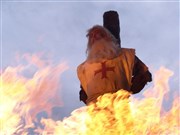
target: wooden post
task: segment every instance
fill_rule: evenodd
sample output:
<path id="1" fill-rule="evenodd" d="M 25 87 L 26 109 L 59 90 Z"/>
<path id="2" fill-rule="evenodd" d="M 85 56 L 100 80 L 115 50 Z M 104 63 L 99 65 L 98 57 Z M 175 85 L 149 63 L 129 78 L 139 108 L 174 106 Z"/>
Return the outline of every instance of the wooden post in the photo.
<path id="1" fill-rule="evenodd" d="M 119 45 L 120 48 L 121 46 L 120 31 L 120 27 L 119 16 L 117 12 L 115 11 L 108 11 L 104 13 L 103 16 L 103 26 L 109 30 L 115 37 L 118 41 Z"/>

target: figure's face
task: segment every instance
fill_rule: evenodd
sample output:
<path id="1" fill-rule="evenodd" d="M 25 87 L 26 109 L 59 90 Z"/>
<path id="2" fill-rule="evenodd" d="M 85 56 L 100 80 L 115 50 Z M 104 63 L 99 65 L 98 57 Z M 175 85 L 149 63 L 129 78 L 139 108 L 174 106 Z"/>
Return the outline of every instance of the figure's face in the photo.
<path id="1" fill-rule="evenodd" d="M 98 31 L 96 32 L 94 32 L 93 36 L 90 38 L 93 38 L 95 40 L 99 40 L 103 38 L 105 36 L 102 32 Z"/>
<path id="2" fill-rule="evenodd" d="M 107 33 L 104 28 L 99 27 L 95 27 L 91 29 L 88 34 L 89 40 L 89 42 L 91 45 L 97 41 L 104 38 L 105 40 L 107 37 Z"/>
<path id="3" fill-rule="evenodd" d="M 89 30 L 87 35 L 88 39 L 88 43 L 87 50 L 91 48 L 95 42 L 99 41 L 100 40 L 104 40 L 108 42 L 115 42 L 113 43 L 117 44 L 117 40 L 116 39 L 107 29 L 102 26 L 97 25 L 95 26 L 90 29 Z"/>

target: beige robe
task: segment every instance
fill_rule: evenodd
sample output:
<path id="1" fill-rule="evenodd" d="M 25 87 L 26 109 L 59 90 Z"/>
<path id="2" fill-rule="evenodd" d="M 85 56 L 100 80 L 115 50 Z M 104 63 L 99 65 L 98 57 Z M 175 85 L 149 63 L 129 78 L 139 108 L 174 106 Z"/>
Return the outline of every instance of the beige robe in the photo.
<path id="1" fill-rule="evenodd" d="M 79 65 L 77 69 L 77 74 L 82 86 L 86 93 L 88 97 L 86 102 L 89 103 L 96 100 L 100 95 L 111 92 L 115 92 L 121 89 L 128 90 L 130 90 L 131 84 L 131 80 L 133 72 L 134 61 L 135 57 L 135 51 L 134 49 L 130 49 L 122 48 L 120 53 L 118 57 L 111 59 L 105 59 L 100 62 L 90 62 L 86 61 Z"/>

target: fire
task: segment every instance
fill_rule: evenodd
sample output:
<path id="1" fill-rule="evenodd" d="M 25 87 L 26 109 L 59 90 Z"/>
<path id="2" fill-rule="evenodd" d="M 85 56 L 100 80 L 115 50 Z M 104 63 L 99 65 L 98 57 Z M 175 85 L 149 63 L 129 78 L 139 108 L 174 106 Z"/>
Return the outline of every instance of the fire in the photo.
<path id="1" fill-rule="evenodd" d="M 50 119 L 43 119 L 42 122 L 45 126 L 42 133 L 45 134 L 63 134 L 67 135 L 71 134 L 86 135 L 93 135 L 91 134 L 100 135 L 104 134 L 107 135 L 153 135 L 176 135 L 180 134 L 180 125 L 179 121 L 180 121 L 179 111 L 180 107 L 179 103 L 180 97 L 175 97 L 172 107 L 169 111 L 165 112 L 162 107 L 163 100 L 165 95 L 169 92 L 169 88 L 168 83 L 169 77 L 173 75 L 171 71 L 167 69 L 162 67 L 155 73 L 154 80 L 154 86 L 143 92 L 143 98 L 139 99 L 133 97 L 127 98 L 131 95 L 127 91 L 121 90 L 116 93 L 108 93 L 98 98 L 98 102 L 90 105 L 86 107 L 80 108 L 72 112 L 72 115 L 62 121 L 53 121 Z"/>
<path id="2" fill-rule="evenodd" d="M 76 109 L 72 112 L 70 116 L 61 120 L 55 121 L 50 117 L 41 119 L 41 123 L 44 127 L 36 127 L 34 124 L 38 112 L 45 111 L 50 115 L 52 106 L 61 106 L 62 102 L 59 97 L 56 96 L 60 86 L 59 81 L 60 76 L 68 67 L 65 63 L 54 65 L 49 61 L 40 59 L 42 58 L 38 55 L 24 55 L 24 58 L 28 61 L 27 65 L 20 65 L 16 67 L 8 67 L 1 73 L 0 106 L 0 134 L 4 135 L 21 134 L 28 134 L 28 128 L 35 128 L 34 132 L 44 135 L 103 135 L 101 134 L 110 135 L 176 135 L 180 134 L 180 118 L 179 113 L 180 107 L 179 103 L 180 99 L 179 95 L 175 97 L 171 108 L 167 112 L 163 107 L 164 96 L 169 92 L 168 80 L 173 74 L 173 72 L 163 67 L 160 68 L 154 75 L 154 85 L 143 92 L 143 98 L 136 98 L 126 91 L 124 90 L 120 90 L 116 93 L 108 93 L 101 96 L 96 103 Z M 23 75 L 26 70 L 32 74 L 30 75 Z M 28 70 L 33 68 L 33 71 Z"/>
<path id="3" fill-rule="evenodd" d="M 22 57 L 21 61 L 25 61 L 26 64 L 15 67 L 8 67 L 1 73 L 0 94 L 1 95 L 0 100 L 0 134 L 3 135 L 22 134 L 26 134 L 29 127 L 33 127 L 33 121 L 35 120 L 36 114 L 42 111 L 46 111 L 49 115 L 53 105 L 57 105 L 61 106 L 62 102 L 57 95 L 59 95 L 57 90 L 60 86 L 59 81 L 60 74 L 68 68 L 67 64 L 63 63 L 58 65 L 52 65 L 50 61 L 46 60 L 42 60 L 41 56 L 36 54 L 32 55 L 27 54 Z M 26 71 L 29 74 L 25 74 Z"/>

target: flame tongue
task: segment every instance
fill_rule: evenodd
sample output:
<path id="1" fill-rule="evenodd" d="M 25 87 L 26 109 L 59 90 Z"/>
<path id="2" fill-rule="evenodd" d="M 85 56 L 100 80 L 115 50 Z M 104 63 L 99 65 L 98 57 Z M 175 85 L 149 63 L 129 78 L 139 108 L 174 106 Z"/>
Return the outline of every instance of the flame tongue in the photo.
<path id="1" fill-rule="evenodd" d="M 131 112 L 130 111 L 130 105 L 129 103 L 130 101 L 128 97 L 129 97 L 129 93 L 127 91 L 121 90 L 116 93 L 112 94 L 109 93 L 102 96 L 103 97 L 98 98 L 98 102 L 89 106 L 88 107 L 88 113 L 90 116 L 90 117 L 89 121 L 86 121 L 87 127 L 87 132 L 86 132 L 88 135 L 93 134 L 98 134 L 96 133 L 111 135 L 127 134 L 131 133 L 133 125 L 132 116 Z"/>
<path id="2" fill-rule="evenodd" d="M 165 94 L 169 91 L 168 81 L 170 76 L 174 75 L 173 74 L 171 71 L 162 67 L 160 70 L 155 73 L 154 82 L 154 87 L 144 92 L 144 98 L 138 101 L 132 100 L 133 102 L 133 108 L 131 109 L 133 112 L 136 119 L 134 119 L 134 123 L 136 123 L 137 127 L 134 127 L 135 131 L 136 132 L 134 133 L 139 132 L 143 134 L 173 134 L 178 131 L 176 130 L 173 129 L 179 126 L 177 122 L 175 127 L 171 125 L 164 119 L 167 118 L 167 115 L 163 114 L 162 111 L 163 111 L 162 104 Z M 180 118 L 178 117 L 172 117 L 171 121 L 177 121 L 175 120 Z M 172 110 L 174 108 L 173 106 Z M 167 113 L 170 114 L 170 112 Z"/>
<path id="3" fill-rule="evenodd" d="M 154 78 L 154 86 L 143 93 L 144 98 L 138 99 L 133 97 L 127 98 L 131 95 L 125 90 L 120 90 L 116 93 L 108 93 L 98 98 L 97 102 L 88 106 L 82 107 L 77 109 L 72 112 L 71 116 L 60 121 L 55 121 L 49 117 L 41 119 L 41 123 L 42 127 L 35 127 L 34 123 L 37 113 L 44 111 L 50 114 L 52 106 L 62 105 L 59 97 L 56 97 L 59 86 L 59 75 L 68 68 L 65 63 L 53 66 L 51 63 L 42 60 L 39 56 L 33 55 L 25 55 L 29 63 L 27 66 L 8 67 L 1 73 L 0 106 L 0 134 L 4 135 L 21 134 L 28 134 L 27 128 L 35 128 L 34 132 L 45 135 L 70 135 L 74 134 L 83 135 L 97 135 L 101 134 L 110 135 L 137 135 L 142 134 L 146 135 L 157 134 L 169 134 L 178 135 L 180 127 L 179 120 L 180 122 L 179 111 L 180 107 L 179 102 L 180 101 L 179 96 L 175 98 L 171 109 L 167 112 L 163 110 L 162 106 L 164 95 L 169 92 L 168 81 L 169 77 L 173 75 L 173 74 L 170 70 L 163 68 L 156 72 Z M 35 65 L 37 70 L 33 73 L 32 77 L 26 77 L 21 73 L 32 65 Z"/>
<path id="4" fill-rule="evenodd" d="M 0 134 L 6 134 L 8 135 L 25 133 L 28 127 L 33 127 L 33 122 L 35 119 L 36 114 L 42 111 L 47 111 L 45 112 L 50 113 L 52 105 L 62 105 L 62 103 L 59 99 L 57 91 L 59 87 L 59 77 L 61 73 L 67 69 L 67 67 L 65 63 L 53 66 L 54 65 L 48 64 L 44 61 L 37 55 L 25 55 L 26 60 L 28 60 L 28 65 L 23 65 L 15 67 L 9 67 L 4 70 L 1 74 L 1 83 L 0 96 L 1 94 L 0 103 L 0 119 L 1 125 L 0 130 Z M 24 76 L 23 72 L 27 70 L 27 68 L 31 67 L 36 66 L 36 71 L 29 78 Z"/>
<path id="5" fill-rule="evenodd" d="M 173 74 L 171 71 L 164 68 L 160 68 L 158 72 L 155 73 L 155 81 L 154 86 L 147 91 L 144 92 L 144 98 L 138 99 L 133 97 L 129 98 L 129 94 L 127 91 L 121 90 L 116 93 L 111 94 L 111 93 L 104 94 L 103 96 L 99 97 L 97 102 L 86 107 L 75 110 L 70 117 L 66 118 L 62 121 L 55 122 L 51 125 L 47 124 L 50 120 L 44 119 L 45 128 L 42 132 L 50 131 L 54 134 L 64 134 L 68 135 L 71 134 L 86 135 L 90 135 L 94 134 L 97 135 L 101 134 L 110 135 L 140 135 L 138 134 L 147 135 L 152 135 L 171 134 L 176 135 L 180 134 L 179 129 L 180 129 L 179 120 L 180 122 L 179 111 L 180 106 L 178 105 L 179 97 L 175 98 L 172 108 L 167 112 L 163 112 L 162 104 L 164 95 L 169 91 L 168 82 L 169 77 Z"/>

